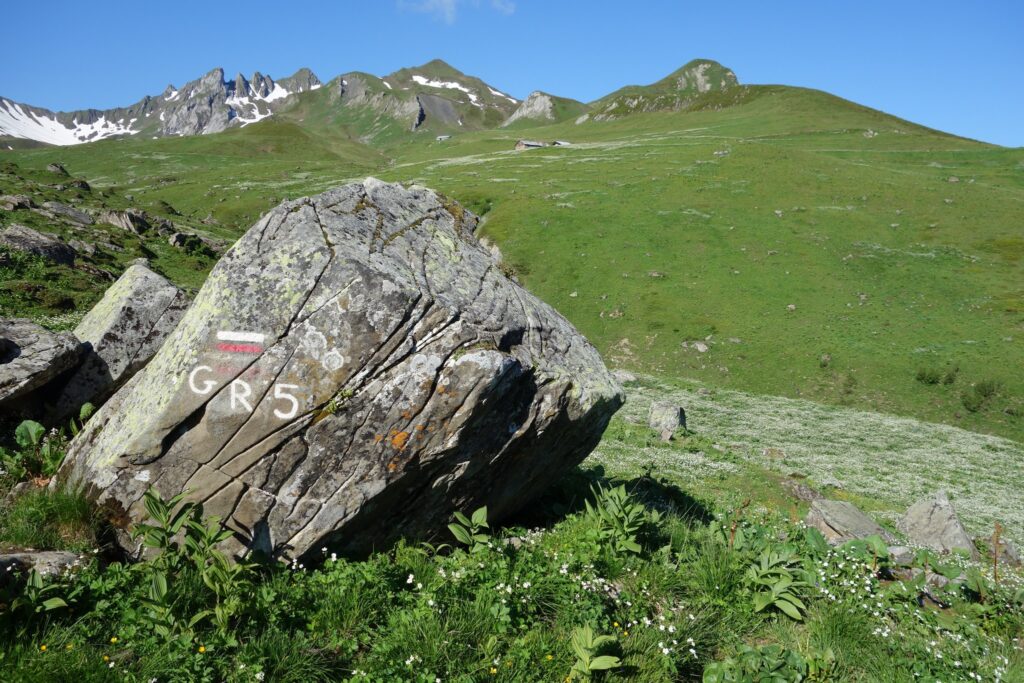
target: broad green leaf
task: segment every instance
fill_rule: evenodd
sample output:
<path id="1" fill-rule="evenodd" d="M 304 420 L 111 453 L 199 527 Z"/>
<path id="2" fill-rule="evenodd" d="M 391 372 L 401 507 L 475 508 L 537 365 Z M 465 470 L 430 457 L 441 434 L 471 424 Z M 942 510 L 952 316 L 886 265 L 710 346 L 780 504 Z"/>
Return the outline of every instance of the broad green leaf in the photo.
<path id="1" fill-rule="evenodd" d="M 44 609 L 48 611 L 60 608 L 67 607 L 67 603 L 63 599 L 54 597 L 56 598 L 50 598 L 46 600 L 42 603 Z"/>
<path id="2" fill-rule="evenodd" d="M 621 665 L 619 658 L 605 655 L 596 657 L 589 663 L 589 669 L 593 671 L 600 670 L 605 670 L 617 667 Z"/>
<path id="3" fill-rule="evenodd" d="M 788 616 L 797 621 L 802 621 L 802 615 L 795 605 L 785 600 L 781 599 L 775 602 L 775 606 Z"/>
<path id="4" fill-rule="evenodd" d="M 469 531 L 463 526 L 456 524 L 449 524 L 448 527 L 458 541 L 465 545 L 473 545 L 473 538 Z"/>
<path id="5" fill-rule="evenodd" d="M 15 431 L 15 442 L 22 448 L 28 448 L 38 446 L 46 432 L 45 427 L 39 423 L 32 420 L 24 420 L 18 426 Z"/>
<path id="6" fill-rule="evenodd" d="M 484 506 L 479 508 L 472 513 L 472 524 L 479 526 L 488 526 L 487 517 L 487 507 Z"/>

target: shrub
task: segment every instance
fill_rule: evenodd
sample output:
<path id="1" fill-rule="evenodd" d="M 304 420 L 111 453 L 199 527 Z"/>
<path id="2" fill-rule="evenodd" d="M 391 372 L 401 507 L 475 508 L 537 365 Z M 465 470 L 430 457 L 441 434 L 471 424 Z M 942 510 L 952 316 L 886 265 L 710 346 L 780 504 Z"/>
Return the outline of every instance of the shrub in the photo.
<path id="1" fill-rule="evenodd" d="M 916 378 L 918 382 L 929 385 L 938 385 L 943 378 L 943 373 L 941 369 L 929 367 L 927 368 L 919 368 L 917 371 Z"/>

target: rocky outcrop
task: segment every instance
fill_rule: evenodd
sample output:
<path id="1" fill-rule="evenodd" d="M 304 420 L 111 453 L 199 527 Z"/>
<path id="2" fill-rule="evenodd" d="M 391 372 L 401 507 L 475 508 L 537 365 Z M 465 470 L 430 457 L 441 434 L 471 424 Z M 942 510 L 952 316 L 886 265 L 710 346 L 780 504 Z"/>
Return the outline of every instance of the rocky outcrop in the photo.
<path id="1" fill-rule="evenodd" d="M 82 352 L 82 345 L 70 332 L 53 333 L 26 319 L 0 319 L 0 412 L 18 412 L 18 401 L 44 385 L 76 364 Z"/>
<path id="2" fill-rule="evenodd" d="M 551 97 L 545 93 L 538 91 L 534 91 L 528 96 L 502 125 L 503 128 L 521 119 L 542 120 L 554 121 L 553 103 Z"/>
<path id="3" fill-rule="evenodd" d="M 135 234 L 140 235 L 152 228 L 148 217 L 143 211 L 136 209 L 122 210 L 124 211 L 112 210 L 105 210 L 100 212 L 98 216 L 98 222 L 109 224 Z"/>
<path id="4" fill-rule="evenodd" d="M 51 235 L 45 234 L 19 224 L 11 224 L 0 232 L 0 245 L 11 249 L 39 256 L 48 261 L 55 264 L 73 266 L 77 252 L 72 246 Z"/>
<path id="5" fill-rule="evenodd" d="M 33 570 L 44 576 L 59 576 L 82 564 L 80 556 L 66 551 L 41 551 L 27 550 L 18 552 L 0 553 L 0 585 L 3 585 L 5 579 L 16 573 L 26 573 Z"/>
<path id="6" fill-rule="evenodd" d="M 33 200 L 28 195 L 0 195 L 0 208 L 9 211 L 34 208 L 36 206 Z"/>
<path id="7" fill-rule="evenodd" d="M 40 213 L 54 217 L 63 218 L 75 223 L 82 225 L 92 225 L 94 221 L 92 217 L 84 211 L 56 201 L 48 201 L 43 204 Z"/>
<path id="8" fill-rule="evenodd" d="M 979 560 L 980 556 L 971 538 L 957 516 L 956 512 L 945 491 L 939 490 L 935 496 L 919 501 L 910 507 L 904 517 L 899 520 L 897 527 L 913 544 L 923 546 L 939 552 L 966 551 L 975 559 Z"/>
<path id="9" fill-rule="evenodd" d="M 594 348 L 560 315 L 507 278 L 473 234 L 477 218 L 430 190 L 366 180 L 313 197 L 282 203 L 251 228 L 214 268 L 192 306 L 152 361 L 98 412 L 71 446 L 58 480 L 85 484 L 90 495 L 125 524 L 145 517 L 141 497 L 151 485 L 166 497 L 184 491 L 249 538 L 249 545 L 277 555 L 301 556 L 326 546 L 357 552 L 381 546 L 400 536 L 425 538 L 444 529 L 452 511 L 488 505 L 491 520 L 499 520 L 530 502 L 566 469 L 582 460 L 596 443 L 624 397 Z"/>
<path id="10" fill-rule="evenodd" d="M 68 379 L 56 401 L 54 417 L 63 418 L 86 402 L 99 403 L 148 363 L 181 318 L 188 304 L 185 293 L 143 264 L 138 263 L 129 267 L 73 330 L 76 337 L 89 346 L 81 364 Z"/>
<path id="11" fill-rule="evenodd" d="M 880 526 L 850 502 L 822 499 L 812 501 L 805 523 L 810 527 L 818 529 L 831 544 L 839 544 L 856 539 L 862 539 L 876 534 L 890 544 L 896 541 L 895 537 Z"/>

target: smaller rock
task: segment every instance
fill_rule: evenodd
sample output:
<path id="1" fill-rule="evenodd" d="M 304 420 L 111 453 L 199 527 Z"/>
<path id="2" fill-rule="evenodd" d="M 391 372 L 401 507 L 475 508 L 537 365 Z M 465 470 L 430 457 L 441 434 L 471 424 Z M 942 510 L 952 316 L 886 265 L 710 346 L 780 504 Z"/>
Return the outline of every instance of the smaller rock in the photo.
<path id="1" fill-rule="evenodd" d="M 49 211 L 51 215 L 60 216 L 83 225 L 90 225 L 94 223 L 93 219 L 88 213 L 59 202 L 51 201 L 43 203 L 43 208 Z"/>
<path id="2" fill-rule="evenodd" d="M 77 253 L 89 256 L 94 256 L 96 251 L 95 245 L 82 241 L 83 240 L 71 239 L 68 243 Z"/>
<path id="3" fill-rule="evenodd" d="M 81 562 L 80 556 L 66 551 L 25 551 L 0 554 L 0 579 L 4 578 L 12 573 L 26 573 L 34 569 L 40 574 L 46 576 L 54 576 L 63 574 Z"/>
<path id="4" fill-rule="evenodd" d="M 798 500 L 808 502 L 812 502 L 823 498 L 822 494 L 813 488 L 794 478 L 788 478 L 781 481 L 781 486 L 785 491 Z"/>
<path id="5" fill-rule="evenodd" d="M 907 546 L 893 545 L 888 547 L 890 563 L 899 566 L 908 566 L 912 564 L 915 556 L 913 549 Z"/>
<path id="6" fill-rule="evenodd" d="M 0 404 L 6 412 L 15 401 L 41 387 L 60 374 L 76 364 L 83 350 L 82 344 L 69 332 L 53 333 L 28 320 L 22 319 L 0 319 Z"/>
<path id="7" fill-rule="evenodd" d="M 106 210 L 101 212 L 98 217 L 98 221 L 118 227 L 133 233 L 141 235 L 151 228 L 147 215 L 142 211 L 135 209 L 130 209 L 122 211 L 116 211 Z"/>
<path id="8" fill-rule="evenodd" d="M 85 180 L 81 179 L 74 179 L 69 183 L 69 187 L 81 190 L 88 192 L 91 192 L 91 187 Z"/>
<path id="9" fill-rule="evenodd" d="M 46 170 L 52 173 L 64 176 L 69 176 L 69 174 L 65 167 L 59 162 L 54 162 L 47 165 Z"/>
<path id="10" fill-rule="evenodd" d="M 788 312 L 789 311 L 795 311 L 797 307 L 796 306 L 795 304 L 790 304 L 786 306 Z"/>
<path id="11" fill-rule="evenodd" d="M 637 378 L 634 374 L 626 370 L 618 369 L 612 372 L 614 379 L 621 384 L 626 384 L 636 382 Z"/>
<path id="12" fill-rule="evenodd" d="M 810 510 L 805 521 L 807 525 L 818 529 L 830 543 L 837 545 L 856 539 L 862 539 L 876 534 L 888 542 L 895 542 L 895 537 L 851 503 L 843 501 L 819 499 L 812 502 Z"/>
<path id="13" fill-rule="evenodd" d="M 664 436 L 667 432 L 670 438 L 678 428 L 686 429 L 686 416 L 685 411 L 681 406 L 666 402 L 655 402 L 649 407 L 648 422 L 650 428 L 661 434 L 663 440 L 668 440 Z"/>
<path id="14" fill-rule="evenodd" d="M 911 542 L 939 552 L 950 552 L 957 549 L 969 552 L 974 560 L 980 559 L 980 555 L 959 519 L 945 491 L 939 490 L 934 497 L 919 501 L 910 507 L 905 515 L 897 524 L 897 528 L 906 535 Z"/>
<path id="15" fill-rule="evenodd" d="M 75 335 L 91 346 L 83 362 L 66 383 L 58 399 L 54 417 L 63 418 L 86 402 L 99 403 L 147 364 L 180 319 L 189 302 L 182 291 L 143 264 L 135 264 L 128 268 L 75 328 Z"/>
<path id="16" fill-rule="evenodd" d="M 701 341 L 697 341 L 693 343 L 693 348 L 695 348 L 698 352 L 702 353 L 706 353 L 709 348 L 707 344 Z"/>
<path id="17" fill-rule="evenodd" d="M 32 199 L 26 195 L 0 195 L 0 208 L 9 211 L 34 208 L 36 206 Z"/>
<path id="18" fill-rule="evenodd" d="M 63 265 L 74 266 L 76 253 L 73 247 L 52 235 L 45 234 L 19 224 L 11 224 L 0 233 L 0 245 L 19 251 L 36 255 L 52 263 Z"/>
<path id="19" fill-rule="evenodd" d="M 959 177 L 955 176 L 951 176 L 947 179 L 949 183 L 959 183 L 960 181 Z"/>

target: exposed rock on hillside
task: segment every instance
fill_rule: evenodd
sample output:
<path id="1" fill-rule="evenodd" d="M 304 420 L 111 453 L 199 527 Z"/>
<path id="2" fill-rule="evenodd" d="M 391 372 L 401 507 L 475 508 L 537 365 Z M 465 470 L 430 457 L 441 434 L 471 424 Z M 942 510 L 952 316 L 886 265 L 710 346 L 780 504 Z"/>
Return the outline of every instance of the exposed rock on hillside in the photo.
<path id="1" fill-rule="evenodd" d="M 51 235 L 44 234 L 30 228 L 17 224 L 11 224 L 0 233 L 0 246 L 40 256 L 50 262 L 69 266 L 74 264 L 76 254 L 75 249 L 68 244 Z"/>
<path id="2" fill-rule="evenodd" d="M 326 545 L 357 551 L 384 544 L 398 536 L 423 537 L 443 529 L 452 511 L 487 504 L 492 519 L 500 519 L 531 501 L 566 468 L 580 461 L 593 447 L 624 397 L 594 348 L 560 315 L 504 276 L 473 234 L 477 218 L 425 188 L 404 188 L 372 179 L 280 205 L 250 229 L 216 266 L 188 312 L 152 361 L 106 404 L 73 443 L 59 479 L 84 483 L 94 499 L 125 511 L 121 523 L 143 518 L 142 494 L 152 485 L 166 497 L 185 490 L 268 553 L 302 555 Z"/>
<path id="3" fill-rule="evenodd" d="M 99 403 L 144 366 L 154 355 L 180 319 L 189 303 L 184 293 L 145 265 L 135 264 L 127 269 L 76 327 L 75 336 L 90 346 L 82 363 L 69 378 L 57 400 L 55 416 L 64 417 L 86 402 Z"/>
<path id="4" fill-rule="evenodd" d="M 518 121 L 553 122 L 574 118 L 586 111 L 586 105 L 575 100 L 557 97 L 540 91 L 533 91 L 501 125 L 506 127 Z"/>
<path id="5" fill-rule="evenodd" d="M 895 537 L 880 526 L 873 520 L 851 503 L 844 501 L 818 499 L 813 501 L 806 519 L 806 524 L 819 530 L 831 544 L 839 544 L 852 540 L 877 535 L 887 542 L 895 542 Z"/>
<path id="6" fill-rule="evenodd" d="M 607 120 L 638 112 L 671 111 L 682 109 L 693 102 L 701 95 L 714 91 L 722 91 L 736 86 L 738 82 L 734 73 L 715 61 L 702 59 L 692 61 L 656 83 L 646 86 L 627 86 L 610 94 L 592 104 L 592 116 L 594 120 Z"/>

